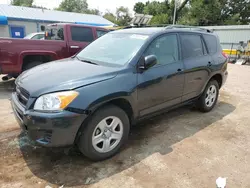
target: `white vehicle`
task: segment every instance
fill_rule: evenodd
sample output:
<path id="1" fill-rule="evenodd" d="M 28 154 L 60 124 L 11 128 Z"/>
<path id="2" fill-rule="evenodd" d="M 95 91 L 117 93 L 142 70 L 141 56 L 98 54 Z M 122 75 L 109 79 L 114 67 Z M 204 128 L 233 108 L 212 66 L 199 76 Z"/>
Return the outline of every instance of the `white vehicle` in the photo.
<path id="1" fill-rule="evenodd" d="M 39 33 L 31 33 L 24 37 L 24 39 L 28 39 L 39 40 L 44 40 L 44 34 L 46 33 L 42 32 L 37 32 Z"/>

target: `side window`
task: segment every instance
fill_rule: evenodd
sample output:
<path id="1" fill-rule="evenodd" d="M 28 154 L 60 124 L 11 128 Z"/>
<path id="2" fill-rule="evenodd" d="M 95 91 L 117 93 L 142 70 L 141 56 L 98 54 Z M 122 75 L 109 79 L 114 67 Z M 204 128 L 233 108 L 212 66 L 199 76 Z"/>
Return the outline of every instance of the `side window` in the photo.
<path id="1" fill-rule="evenodd" d="M 203 47 L 201 37 L 199 35 L 189 34 L 181 34 L 180 37 L 181 38 L 182 54 L 184 59 L 194 57 L 198 57 L 203 55 Z"/>
<path id="2" fill-rule="evenodd" d="M 209 54 L 213 54 L 217 52 L 217 40 L 215 36 L 209 35 L 203 35 L 204 38 L 208 48 Z"/>
<path id="3" fill-rule="evenodd" d="M 94 39 L 92 31 L 92 29 L 90 28 L 72 26 L 71 29 L 71 33 L 72 39 L 73 41 L 84 42 L 92 42 Z"/>
<path id="4" fill-rule="evenodd" d="M 154 55 L 157 57 L 158 63 L 159 64 L 169 64 L 175 62 L 179 59 L 177 35 L 173 34 L 169 34 L 171 35 L 167 35 L 161 36 L 156 39 L 150 44 L 145 53 L 145 56 L 150 55 Z"/>
<path id="5" fill-rule="evenodd" d="M 106 34 L 107 32 L 108 34 L 108 31 L 100 30 L 96 30 L 97 34 L 97 36 L 98 38 Z"/>

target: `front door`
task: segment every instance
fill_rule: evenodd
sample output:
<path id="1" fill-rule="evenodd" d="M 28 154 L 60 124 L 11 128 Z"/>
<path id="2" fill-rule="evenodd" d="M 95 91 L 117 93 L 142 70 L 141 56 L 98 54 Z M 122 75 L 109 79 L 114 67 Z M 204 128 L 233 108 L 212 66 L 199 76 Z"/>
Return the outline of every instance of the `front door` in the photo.
<path id="1" fill-rule="evenodd" d="M 174 105 L 180 103 L 183 91 L 184 83 L 183 64 L 179 57 L 179 50 L 177 36 L 176 34 L 167 34 L 159 37 L 154 40 L 149 46 L 143 56 L 152 55 L 156 55 L 158 63 L 153 67 L 147 70 L 142 73 L 138 73 L 138 85 L 137 89 L 138 95 L 138 108 L 140 116 L 143 116 Z"/>
<path id="2" fill-rule="evenodd" d="M 185 68 L 185 82 L 183 96 L 182 100 L 183 102 L 190 99 L 194 98 L 201 94 L 202 90 L 208 79 L 210 75 L 211 71 L 210 69 L 213 63 L 211 56 L 208 53 L 201 35 L 197 34 L 190 34 L 186 33 L 188 34 L 180 34 L 181 43 L 182 49 L 182 55 Z"/>
<path id="3" fill-rule="evenodd" d="M 24 38 L 25 34 L 24 27 L 20 26 L 10 26 L 10 31 L 12 39 L 13 38 Z"/>
<path id="4" fill-rule="evenodd" d="M 80 26 L 71 26 L 70 28 L 71 38 L 69 40 L 69 51 L 71 56 L 75 55 L 77 53 L 84 48 L 91 42 L 94 40 L 93 29 L 89 27 L 85 27 L 78 25 Z"/>

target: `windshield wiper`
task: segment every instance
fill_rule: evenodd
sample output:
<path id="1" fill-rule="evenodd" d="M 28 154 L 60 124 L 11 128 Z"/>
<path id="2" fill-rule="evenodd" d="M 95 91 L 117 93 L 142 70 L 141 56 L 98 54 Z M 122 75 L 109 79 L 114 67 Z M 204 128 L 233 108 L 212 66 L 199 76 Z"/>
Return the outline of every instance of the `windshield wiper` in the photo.
<path id="1" fill-rule="evenodd" d="M 82 62 L 88 63 L 91 64 L 98 65 L 98 64 L 88 60 L 81 59 L 77 56 L 75 56 L 76 59 Z"/>

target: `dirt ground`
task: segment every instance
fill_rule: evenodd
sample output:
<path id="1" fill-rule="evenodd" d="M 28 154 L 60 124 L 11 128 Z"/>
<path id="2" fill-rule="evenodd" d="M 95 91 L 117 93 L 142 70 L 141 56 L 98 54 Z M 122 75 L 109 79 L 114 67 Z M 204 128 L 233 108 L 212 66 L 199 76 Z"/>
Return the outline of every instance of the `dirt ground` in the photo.
<path id="1" fill-rule="evenodd" d="M 47 186 L 53 187 L 84 187 L 91 188 L 102 187 L 139 188 L 143 187 L 150 188 L 156 187 L 183 188 L 195 188 L 199 187 L 206 188 L 216 187 L 215 181 L 219 176 L 227 177 L 227 187 L 250 188 L 250 133 L 249 129 L 250 123 L 250 66 L 229 65 L 229 79 L 221 91 L 219 102 L 213 111 L 203 114 L 189 107 L 184 107 L 143 122 L 132 129 L 128 142 L 119 154 L 108 160 L 100 162 L 91 162 L 80 154 L 75 148 L 66 152 L 60 149 L 53 150 L 32 146 L 26 136 L 21 134 L 10 107 L 9 98 L 13 81 L 0 84 L 0 187 L 4 188 L 29 187 L 43 188 Z"/>

